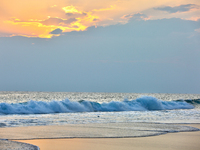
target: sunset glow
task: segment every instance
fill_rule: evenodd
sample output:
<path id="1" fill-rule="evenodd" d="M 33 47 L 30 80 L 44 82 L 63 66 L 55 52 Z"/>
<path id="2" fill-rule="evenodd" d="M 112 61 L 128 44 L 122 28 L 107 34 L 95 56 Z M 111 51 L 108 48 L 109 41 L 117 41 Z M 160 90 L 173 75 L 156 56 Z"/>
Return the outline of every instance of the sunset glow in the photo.
<path id="1" fill-rule="evenodd" d="M 92 26 L 106 26 L 115 24 L 120 23 L 124 24 L 128 22 L 131 18 L 138 17 L 143 20 L 155 19 L 172 18 L 180 18 L 186 20 L 191 20 L 195 21 L 199 20 L 200 12 L 200 1 L 196 0 L 190 0 L 191 5 L 186 5 L 188 4 L 186 0 L 180 0 L 176 1 L 170 0 L 163 0 L 162 2 L 158 0 L 142 0 L 139 2 L 135 0 L 131 1 L 125 0 L 107 0 L 99 1 L 85 0 L 72 1 L 70 0 L 45 0 L 41 1 L 37 0 L 22 0 L 16 1 L 12 0 L 0 1 L 0 37 L 22 36 L 29 37 L 51 38 L 54 36 L 59 36 L 65 32 L 78 31 L 83 31 Z"/>

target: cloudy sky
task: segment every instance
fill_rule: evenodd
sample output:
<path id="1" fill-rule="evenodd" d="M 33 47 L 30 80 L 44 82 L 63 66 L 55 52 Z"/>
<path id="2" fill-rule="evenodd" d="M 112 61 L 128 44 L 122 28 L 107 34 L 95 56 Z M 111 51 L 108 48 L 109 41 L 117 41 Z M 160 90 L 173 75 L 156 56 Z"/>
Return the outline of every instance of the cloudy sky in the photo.
<path id="1" fill-rule="evenodd" d="M 0 3 L 0 91 L 55 91 L 78 92 L 122 92 L 145 93 L 200 93 L 200 5 L 200 0 L 142 0 L 138 1 L 134 0 L 102 0 L 100 1 L 88 0 L 19 0 L 6 0 Z"/>

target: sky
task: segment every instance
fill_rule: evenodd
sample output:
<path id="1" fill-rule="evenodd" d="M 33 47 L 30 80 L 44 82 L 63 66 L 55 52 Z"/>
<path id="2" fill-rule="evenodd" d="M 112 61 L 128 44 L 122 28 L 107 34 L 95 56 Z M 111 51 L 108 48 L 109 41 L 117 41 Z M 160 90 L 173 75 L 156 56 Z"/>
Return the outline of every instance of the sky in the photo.
<path id="1" fill-rule="evenodd" d="M 195 93 L 200 94 L 200 25 L 200 0 L 142 0 L 138 1 L 134 0 L 103 0 L 99 1 L 89 0 L 17 0 L 4 0 L 0 2 L 0 91 L 48 91 L 71 92 L 110 92 L 145 93 Z"/>

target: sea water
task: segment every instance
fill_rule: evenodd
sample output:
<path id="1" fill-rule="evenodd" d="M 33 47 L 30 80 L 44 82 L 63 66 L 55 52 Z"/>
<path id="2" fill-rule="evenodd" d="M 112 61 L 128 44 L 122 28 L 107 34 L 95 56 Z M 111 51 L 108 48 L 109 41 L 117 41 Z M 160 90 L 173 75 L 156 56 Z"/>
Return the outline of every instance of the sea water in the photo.
<path id="1" fill-rule="evenodd" d="M 145 132 L 152 130 L 159 130 L 158 132 L 184 131 L 197 130 L 192 128 L 170 126 L 169 123 L 200 123 L 200 94 L 175 94 L 141 93 L 90 93 L 68 92 L 0 92 L 0 127 L 46 126 L 57 125 L 67 125 L 76 126 L 87 128 L 92 128 L 96 127 L 104 129 L 102 132 L 112 128 L 114 133 L 114 128 L 119 128 L 125 132 L 119 134 L 125 136 L 125 133 L 129 135 L 133 130 L 136 136 L 136 127 L 141 136 Z M 89 137 L 89 131 L 87 136 L 86 132 L 82 135 Z M 75 133 L 70 137 L 78 137 Z M 126 125 L 127 133 L 123 130 Z M 92 134 L 96 131 L 95 129 Z"/>

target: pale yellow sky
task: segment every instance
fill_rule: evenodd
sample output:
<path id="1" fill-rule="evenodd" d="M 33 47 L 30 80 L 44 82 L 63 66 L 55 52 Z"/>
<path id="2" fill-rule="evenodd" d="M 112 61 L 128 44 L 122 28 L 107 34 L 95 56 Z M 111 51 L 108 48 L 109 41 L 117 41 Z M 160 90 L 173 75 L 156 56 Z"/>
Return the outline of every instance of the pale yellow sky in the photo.
<path id="1" fill-rule="evenodd" d="M 200 0 L 175 0 L 139 0 L 103 0 L 99 1 L 89 0 L 43 0 L 17 0 L 19 1 L 12 0 L 0 1 L 0 37 L 9 36 L 22 36 L 33 37 L 50 38 L 53 36 L 58 36 L 62 33 L 60 32 L 57 33 L 51 32 L 59 28 L 61 32 L 79 31 L 87 30 L 86 29 L 91 26 L 106 26 L 115 24 L 120 23 L 127 23 L 130 18 L 139 13 L 147 17 L 140 18 L 145 20 L 152 19 L 156 19 L 171 18 L 175 17 L 187 20 L 192 20 L 197 21 L 200 17 Z M 157 8 L 163 8 L 167 6 L 172 7 L 176 7 L 193 3 L 195 7 L 190 9 L 187 11 L 172 13 L 165 11 L 154 9 Z M 51 35 L 50 32 L 55 33 Z M 130 17 L 124 17 L 122 16 L 129 16 Z"/>

